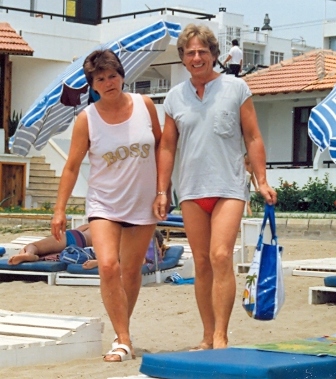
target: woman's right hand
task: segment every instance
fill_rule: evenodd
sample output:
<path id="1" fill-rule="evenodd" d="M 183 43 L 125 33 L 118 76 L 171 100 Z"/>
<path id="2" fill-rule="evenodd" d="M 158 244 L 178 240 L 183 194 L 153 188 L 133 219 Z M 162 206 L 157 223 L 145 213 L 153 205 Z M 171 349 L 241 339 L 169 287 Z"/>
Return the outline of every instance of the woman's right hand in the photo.
<path id="1" fill-rule="evenodd" d="M 59 242 L 61 241 L 62 233 L 63 235 L 66 231 L 66 224 L 67 226 L 66 216 L 64 211 L 55 211 L 53 217 L 51 221 L 51 232 L 55 239 Z"/>

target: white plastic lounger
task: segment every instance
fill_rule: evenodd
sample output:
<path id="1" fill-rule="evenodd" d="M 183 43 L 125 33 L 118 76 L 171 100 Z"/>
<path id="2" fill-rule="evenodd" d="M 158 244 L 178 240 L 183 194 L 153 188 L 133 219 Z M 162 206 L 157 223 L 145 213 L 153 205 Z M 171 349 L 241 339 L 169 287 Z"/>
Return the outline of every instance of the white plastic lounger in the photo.
<path id="1" fill-rule="evenodd" d="M 18 313 L 0 310 L 0 367 L 15 367 L 27 365 L 42 364 L 51 364 L 68 361 L 76 359 L 91 358 L 102 355 L 102 341 L 101 336 L 103 325 L 100 318 L 69 316 L 63 316 L 48 314 L 24 313 Z"/>
<path id="2" fill-rule="evenodd" d="M 307 260 L 301 264 L 293 270 L 293 275 L 298 276 L 322 277 L 323 278 L 327 277 L 331 275 L 336 275 L 336 258 L 322 258 L 318 259 Z"/>
<path id="3" fill-rule="evenodd" d="M 190 253 L 184 253 L 176 266 L 169 269 L 163 270 L 142 275 L 142 286 L 151 283 L 163 283 L 166 278 L 176 272 L 181 276 L 185 278 L 189 278 L 194 276 L 194 262 L 192 257 Z M 55 282 L 56 285 L 76 285 L 81 286 L 100 285 L 100 279 L 99 274 L 87 274 L 83 272 L 88 270 L 81 270 L 80 273 L 71 273 L 67 271 L 61 271 L 56 273 L 56 277 Z"/>
<path id="4" fill-rule="evenodd" d="M 331 303 L 335 304 L 336 302 L 336 274 L 332 275 L 328 274 L 330 275 L 324 277 L 323 282 L 324 286 L 309 287 L 309 292 L 308 303 L 311 304 L 322 304 Z"/>
<path id="5" fill-rule="evenodd" d="M 309 287 L 308 302 L 310 304 L 322 304 L 331 303 L 335 304 L 336 302 L 336 287 L 320 286 L 317 286 L 313 287 Z"/>

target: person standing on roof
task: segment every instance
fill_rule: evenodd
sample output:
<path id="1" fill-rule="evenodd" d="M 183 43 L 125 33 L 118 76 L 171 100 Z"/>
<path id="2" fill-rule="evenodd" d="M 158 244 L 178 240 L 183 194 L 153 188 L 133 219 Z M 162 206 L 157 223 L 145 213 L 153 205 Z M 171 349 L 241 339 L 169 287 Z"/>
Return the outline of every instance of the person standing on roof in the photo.
<path id="1" fill-rule="evenodd" d="M 229 65 L 230 70 L 229 74 L 234 74 L 237 78 L 240 71 L 241 73 L 242 67 L 242 63 L 243 55 L 242 51 L 239 47 L 239 43 L 237 39 L 233 39 L 235 40 L 232 40 L 232 48 L 231 48 L 227 57 L 224 61 L 223 63 L 224 67 L 227 62 L 232 61 Z"/>

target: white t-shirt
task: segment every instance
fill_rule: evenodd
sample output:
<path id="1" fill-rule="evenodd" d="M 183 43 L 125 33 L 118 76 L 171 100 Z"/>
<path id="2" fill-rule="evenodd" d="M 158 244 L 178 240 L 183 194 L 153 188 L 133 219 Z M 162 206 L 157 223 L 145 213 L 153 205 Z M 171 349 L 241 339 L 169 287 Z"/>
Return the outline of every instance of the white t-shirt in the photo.
<path id="1" fill-rule="evenodd" d="M 206 84 L 203 98 L 201 100 L 196 92 L 196 88 L 188 80 L 173 87 L 168 93 L 164 103 L 165 112 L 174 120 L 179 133 L 178 153 L 175 160 L 175 166 L 178 178 L 178 183 L 174 184 L 180 203 L 184 200 L 197 199 L 208 197 L 234 198 L 246 201 L 248 197 L 248 190 L 246 184 L 246 176 L 240 115 L 240 107 L 251 95 L 251 91 L 244 80 L 230 75 L 221 75 Z"/>
<path id="2" fill-rule="evenodd" d="M 238 46 L 234 46 L 230 49 L 229 54 L 232 57 L 230 61 L 231 64 L 240 64 L 240 63 L 243 58 L 243 54 L 241 50 Z"/>

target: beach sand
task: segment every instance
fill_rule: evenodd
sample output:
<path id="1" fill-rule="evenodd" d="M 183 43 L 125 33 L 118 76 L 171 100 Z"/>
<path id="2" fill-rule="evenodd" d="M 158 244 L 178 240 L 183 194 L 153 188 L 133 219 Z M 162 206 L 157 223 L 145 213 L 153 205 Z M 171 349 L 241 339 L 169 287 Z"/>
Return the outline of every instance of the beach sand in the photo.
<path id="1" fill-rule="evenodd" d="M 90 359 L 70 361 L 55 365 L 42 365 L 0 369 L 0 378 L 21 379 L 54 379 L 63 378 L 72 379 L 85 378 L 104 379 L 112 377 L 138 375 L 142 355 L 147 352 L 156 353 L 160 352 L 185 351 L 198 344 L 202 337 L 202 328 L 195 300 L 193 285 L 151 284 L 141 288 L 140 295 L 130 323 L 137 359 L 121 363 L 104 363 L 101 356 Z M 323 278 L 313 277 L 299 277 L 289 276 L 285 277 L 286 301 L 276 320 L 270 321 L 257 321 L 249 318 L 241 306 L 242 294 L 245 282 L 245 275 L 241 274 L 236 276 L 237 282 L 236 299 L 229 327 L 229 345 L 251 344 L 336 334 L 335 315 L 335 306 L 331 304 L 315 305 L 308 305 L 308 286 L 323 285 Z M 29 312 L 100 317 L 105 324 L 103 335 L 103 353 L 109 350 L 114 333 L 102 303 L 99 287 L 49 286 L 44 282 L 13 281 L 0 283 L 1 309 L 19 312 Z M 334 257 L 335 241 L 292 239 L 279 239 L 279 243 L 285 247 L 283 260 L 290 260 Z M 0 237 L 0 243 L 8 242 L 19 236 L 8 233 Z M 37 235 L 48 235 L 46 231 L 35 233 Z M 22 234 L 35 235 L 31 231 Z"/>

